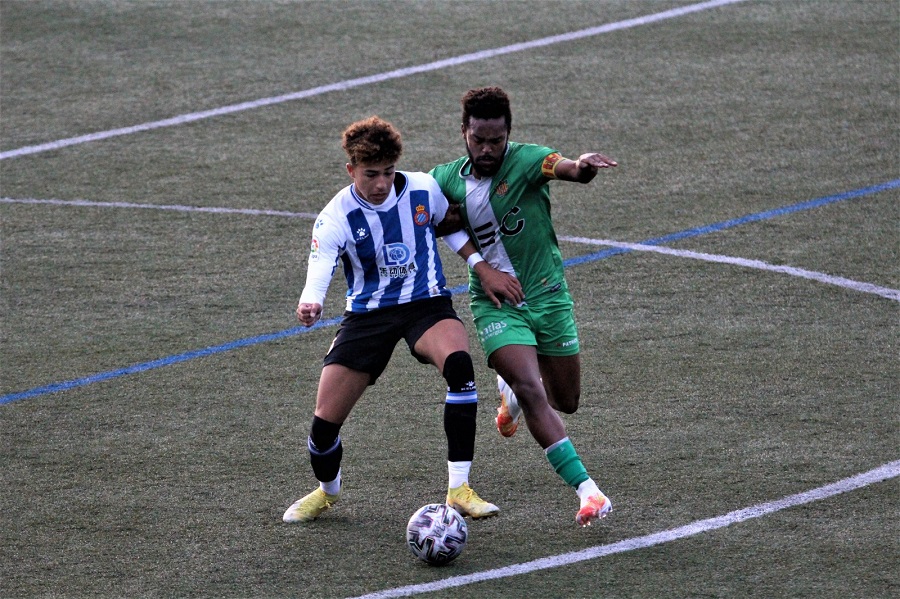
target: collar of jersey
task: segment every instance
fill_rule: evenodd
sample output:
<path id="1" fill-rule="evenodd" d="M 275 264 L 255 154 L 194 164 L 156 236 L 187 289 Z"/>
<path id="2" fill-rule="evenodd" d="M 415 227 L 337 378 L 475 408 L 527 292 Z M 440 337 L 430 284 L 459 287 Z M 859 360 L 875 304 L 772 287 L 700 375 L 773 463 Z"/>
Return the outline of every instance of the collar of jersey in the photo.
<path id="1" fill-rule="evenodd" d="M 406 191 L 409 185 L 408 177 L 402 171 L 395 171 L 395 179 L 391 191 L 385 201 L 380 204 L 376 205 L 369 202 L 356 193 L 354 184 L 350 184 L 350 191 L 354 199 L 361 207 L 372 210 L 383 210 L 392 207 Z"/>

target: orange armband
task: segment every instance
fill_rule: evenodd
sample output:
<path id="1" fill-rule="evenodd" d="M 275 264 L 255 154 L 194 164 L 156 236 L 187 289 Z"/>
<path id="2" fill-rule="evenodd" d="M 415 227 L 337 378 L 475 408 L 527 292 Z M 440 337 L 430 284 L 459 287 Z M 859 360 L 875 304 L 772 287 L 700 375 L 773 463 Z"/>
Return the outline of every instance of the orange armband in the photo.
<path id="1" fill-rule="evenodd" d="M 550 179 L 556 179 L 555 169 L 557 164 L 564 159 L 562 155 L 558 153 L 552 153 L 545 157 L 542 163 L 541 169 L 544 176 Z"/>

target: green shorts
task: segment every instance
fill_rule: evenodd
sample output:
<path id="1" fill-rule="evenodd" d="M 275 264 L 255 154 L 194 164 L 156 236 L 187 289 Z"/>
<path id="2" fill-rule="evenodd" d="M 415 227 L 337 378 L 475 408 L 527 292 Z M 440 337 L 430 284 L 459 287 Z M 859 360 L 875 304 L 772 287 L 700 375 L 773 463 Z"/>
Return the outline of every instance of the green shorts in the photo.
<path id="1" fill-rule="evenodd" d="M 504 303 L 499 309 L 487 298 L 477 298 L 470 303 L 479 340 L 486 356 L 490 358 L 491 354 L 499 348 L 509 345 L 525 345 L 536 346 L 538 354 L 552 356 L 566 356 L 575 355 L 580 352 L 580 347 L 574 313 L 574 302 L 565 289 L 546 295 L 537 302 L 530 302 L 518 308 Z"/>

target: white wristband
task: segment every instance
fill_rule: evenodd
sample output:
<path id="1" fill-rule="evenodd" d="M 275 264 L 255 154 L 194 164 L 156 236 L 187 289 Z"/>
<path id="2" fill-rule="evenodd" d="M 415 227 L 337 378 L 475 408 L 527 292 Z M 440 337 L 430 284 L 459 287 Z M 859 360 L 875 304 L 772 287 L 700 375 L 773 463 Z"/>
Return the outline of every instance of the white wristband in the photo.
<path id="1" fill-rule="evenodd" d="M 472 254 L 467 258 L 467 263 L 469 267 L 474 269 L 475 265 L 479 263 L 484 261 L 484 259 L 480 253 L 476 252 Z"/>

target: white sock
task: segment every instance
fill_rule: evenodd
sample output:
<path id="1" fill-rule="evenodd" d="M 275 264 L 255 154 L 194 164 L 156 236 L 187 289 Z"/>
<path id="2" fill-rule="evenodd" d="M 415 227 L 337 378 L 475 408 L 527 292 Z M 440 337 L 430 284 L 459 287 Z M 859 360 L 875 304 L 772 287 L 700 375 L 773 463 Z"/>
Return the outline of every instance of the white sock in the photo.
<path id="1" fill-rule="evenodd" d="M 472 463 L 471 461 L 462 461 L 452 462 L 448 461 L 449 488 L 456 488 L 468 482 L 469 474 Z"/>
<path id="2" fill-rule="evenodd" d="M 333 481 L 327 482 L 320 482 L 320 487 L 326 494 L 331 495 L 336 495 L 340 493 L 341 487 L 341 474 L 340 469 L 337 476 Z"/>
<path id="3" fill-rule="evenodd" d="M 518 420 L 521 414 L 521 408 L 519 405 L 515 394 L 506 381 L 499 375 L 497 375 L 498 390 L 505 395 L 507 407 L 510 415 L 514 420 Z"/>
<path id="4" fill-rule="evenodd" d="M 544 450 L 545 455 L 550 453 L 558 447 L 567 441 L 569 441 L 569 437 L 566 436 L 558 441 L 553 443 Z"/>
<path id="5" fill-rule="evenodd" d="M 580 484 L 577 489 L 577 494 L 582 502 L 586 501 L 590 497 L 600 493 L 600 491 L 594 480 L 588 479 Z"/>

